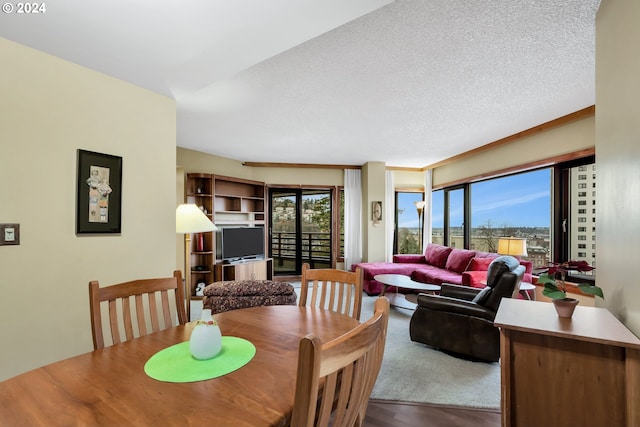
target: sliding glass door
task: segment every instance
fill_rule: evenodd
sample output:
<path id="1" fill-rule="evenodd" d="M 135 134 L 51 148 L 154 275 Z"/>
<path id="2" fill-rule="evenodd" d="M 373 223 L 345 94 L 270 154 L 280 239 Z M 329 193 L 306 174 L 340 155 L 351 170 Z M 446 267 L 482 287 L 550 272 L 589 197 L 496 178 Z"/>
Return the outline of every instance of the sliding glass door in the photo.
<path id="1" fill-rule="evenodd" d="M 297 275 L 301 274 L 302 263 L 308 262 L 312 268 L 330 268 L 332 264 L 332 191 L 325 189 L 305 189 L 271 188 L 270 193 L 270 229 L 269 238 L 270 256 L 274 262 L 274 275 Z"/>

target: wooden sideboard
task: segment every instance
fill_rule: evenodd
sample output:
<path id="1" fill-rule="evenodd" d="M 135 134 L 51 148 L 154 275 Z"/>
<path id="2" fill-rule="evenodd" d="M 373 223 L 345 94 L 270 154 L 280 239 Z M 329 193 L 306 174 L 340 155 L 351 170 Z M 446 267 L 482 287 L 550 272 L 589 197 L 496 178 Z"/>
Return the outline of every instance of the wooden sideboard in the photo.
<path id="1" fill-rule="evenodd" d="M 607 426 L 640 426 L 640 340 L 606 309 L 602 308 L 578 306 L 571 320 L 558 317 L 552 303 L 510 299 L 503 299 L 493 324 L 500 328 L 501 344 L 502 427 L 550 426 L 558 427 L 588 426 L 592 427 Z"/>

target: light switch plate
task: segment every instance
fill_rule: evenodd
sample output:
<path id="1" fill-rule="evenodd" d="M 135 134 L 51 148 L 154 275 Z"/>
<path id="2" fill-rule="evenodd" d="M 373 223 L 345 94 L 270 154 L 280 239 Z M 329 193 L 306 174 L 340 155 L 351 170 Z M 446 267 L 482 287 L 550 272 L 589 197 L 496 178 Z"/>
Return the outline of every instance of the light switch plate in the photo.
<path id="1" fill-rule="evenodd" d="M 12 224 L 0 224 L 0 246 L 5 245 L 20 245 L 20 224 Z"/>

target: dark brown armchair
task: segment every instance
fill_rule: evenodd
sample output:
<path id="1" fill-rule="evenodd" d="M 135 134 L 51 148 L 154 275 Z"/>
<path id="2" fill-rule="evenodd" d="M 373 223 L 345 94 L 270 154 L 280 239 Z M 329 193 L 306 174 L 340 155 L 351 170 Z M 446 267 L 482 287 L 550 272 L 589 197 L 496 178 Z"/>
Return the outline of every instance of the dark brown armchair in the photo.
<path id="1" fill-rule="evenodd" d="M 516 297 L 526 268 L 521 266 L 516 258 L 508 256 L 502 256 L 495 259 L 489 267 L 487 275 L 487 287 L 483 289 L 472 288 L 465 286 L 443 284 L 439 295 L 418 295 L 418 306 L 410 321 L 410 336 L 412 341 L 417 341 L 450 353 L 488 362 L 498 361 L 500 354 L 500 342 L 499 331 L 493 324 L 498 307 L 502 298 Z"/>

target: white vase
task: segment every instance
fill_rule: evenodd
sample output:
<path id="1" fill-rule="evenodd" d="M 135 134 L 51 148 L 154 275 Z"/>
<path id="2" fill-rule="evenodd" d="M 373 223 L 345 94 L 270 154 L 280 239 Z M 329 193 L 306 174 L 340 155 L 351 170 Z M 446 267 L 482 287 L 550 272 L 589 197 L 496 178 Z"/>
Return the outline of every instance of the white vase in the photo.
<path id="1" fill-rule="evenodd" d="M 191 354 L 195 359 L 204 360 L 212 358 L 220 352 L 222 345 L 221 337 L 221 332 L 217 323 L 212 317 L 210 309 L 203 309 L 201 319 L 194 328 L 191 335 L 189 345 Z"/>

